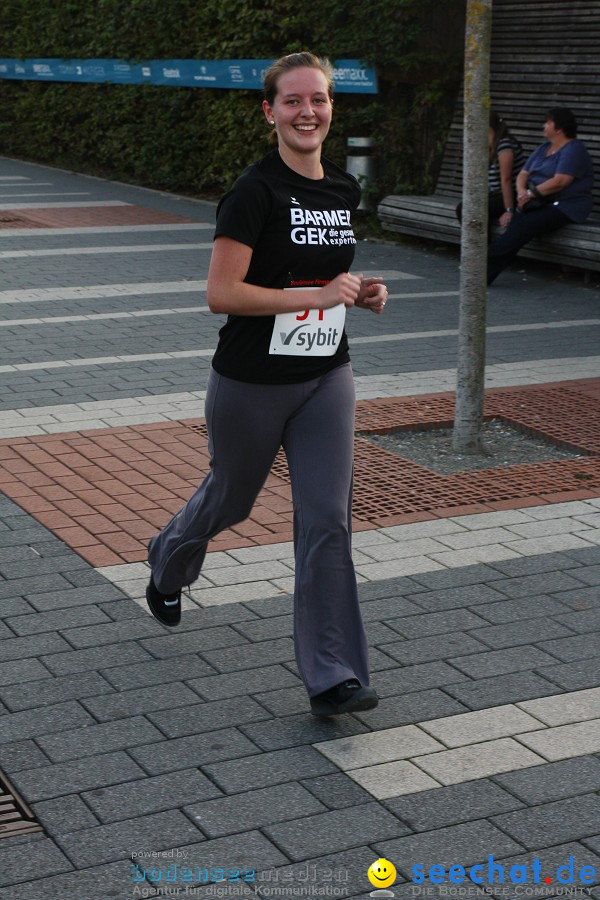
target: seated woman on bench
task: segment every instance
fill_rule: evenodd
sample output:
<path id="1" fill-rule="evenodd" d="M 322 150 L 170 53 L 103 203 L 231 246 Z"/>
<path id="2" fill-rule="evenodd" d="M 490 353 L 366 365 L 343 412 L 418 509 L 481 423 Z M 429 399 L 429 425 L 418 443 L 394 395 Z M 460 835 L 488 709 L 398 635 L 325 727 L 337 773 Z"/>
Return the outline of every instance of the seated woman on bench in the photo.
<path id="1" fill-rule="evenodd" d="M 517 209 L 505 231 L 490 244 L 488 251 L 488 285 L 512 262 L 523 246 L 536 236 L 552 233 L 570 222 L 582 223 L 592 210 L 593 169 L 590 156 L 583 142 L 576 138 L 577 122 L 572 112 L 566 108 L 559 107 L 549 110 L 543 131 L 547 140 L 532 153 L 517 178 Z"/>
<path id="2" fill-rule="evenodd" d="M 521 170 L 526 157 L 520 142 L 511 134 L 505 121 L 495 111 L 491 111 L 489 118 L 488 217 L 488 240 L 492 241 L 492 228 L 497 222 L 503 229 L 509 225 L 515 210 L 515 184 L 517 175 Z M 462 201 L 456 206 L 456 217 L 462 222 Z"/>

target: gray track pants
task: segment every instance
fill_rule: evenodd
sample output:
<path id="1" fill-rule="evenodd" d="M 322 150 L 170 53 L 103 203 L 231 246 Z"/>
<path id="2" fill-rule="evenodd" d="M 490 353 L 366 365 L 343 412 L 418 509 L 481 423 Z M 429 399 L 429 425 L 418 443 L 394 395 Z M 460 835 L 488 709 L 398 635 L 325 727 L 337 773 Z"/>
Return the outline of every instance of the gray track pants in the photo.
<path id="1" fill-rule="evenodd" d="M 211 370 L 206 399 L 206 419 L 209 436 L 210 471 L 193 496 L 150 545 L 149 559 L 155 583 L 162 593 L 172 593 L 198 578 L 210 537 L 248 517 L 281 445 L 285 451 L 290 471 L 294 511 L 295 579 L 294 610 L 294 636 L 297 665 L 310 697 L 354 676 L 365 686 L 369 683 L 367 644 L 359 608 L 356 580 L 351 555 L 351 507 L 355 396 L 351 364 L 346 364 L 315 380 L 291 385 L 249 384 L 226 378 Z"/>

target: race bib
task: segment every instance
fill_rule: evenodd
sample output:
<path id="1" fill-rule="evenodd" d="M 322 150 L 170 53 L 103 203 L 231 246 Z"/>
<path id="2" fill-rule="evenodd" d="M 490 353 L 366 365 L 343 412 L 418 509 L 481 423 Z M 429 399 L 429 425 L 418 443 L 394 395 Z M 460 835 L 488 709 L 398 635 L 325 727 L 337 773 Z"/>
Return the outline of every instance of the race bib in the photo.
<path id="1" fill-rule="evenodd" d="M 332 308 L 324 310 L 310 310 L 276 314 L 269 350 L 270 355 L 304 356 L 309 357 L 334 355 L 338 348 L 343 332 L 346 314 L 345 304 L 340 304 Z M 294 288 L 290 290 L 308 290 L 313 288 Z"/>

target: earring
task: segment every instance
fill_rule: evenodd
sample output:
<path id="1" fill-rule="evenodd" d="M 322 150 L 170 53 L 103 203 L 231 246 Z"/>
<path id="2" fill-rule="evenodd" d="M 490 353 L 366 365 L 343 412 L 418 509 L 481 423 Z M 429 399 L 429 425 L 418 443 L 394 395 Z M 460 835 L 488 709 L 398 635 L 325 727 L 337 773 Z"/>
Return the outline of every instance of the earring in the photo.
<path id="1" fill-rule="evenodd" d="M 270 120 L 269 124 L 271 125 L 275 125 L 275 121 L 274 120 Z"/>

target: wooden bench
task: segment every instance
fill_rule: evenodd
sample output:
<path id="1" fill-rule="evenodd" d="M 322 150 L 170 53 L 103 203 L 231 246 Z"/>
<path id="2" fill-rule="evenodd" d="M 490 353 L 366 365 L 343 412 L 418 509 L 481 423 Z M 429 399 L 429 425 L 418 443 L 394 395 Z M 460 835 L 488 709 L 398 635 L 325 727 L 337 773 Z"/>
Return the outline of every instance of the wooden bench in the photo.
<path id="1" fill-rule="evenodd" d="M 600 3 L 594 0 L 496 0 L 493 9 L 491 88 L 492 106 L 507 122 L 528 153 L 543 141 L 542 127 L 548 107 L 564 106 L 572 109 L 579 123 L 579 137 L 584 141 L 592 157 L 596 175 L 594 211 L 585 223 L 568 225 L 556 234 L 530 241 L 520 252 L 521 256 L 600 272 L 600 100 L 598 96 L 597 75 L 600 57 Z M 462 99 L 457 104 L 445 149 L 435 193 L 429 196 L 389 195 L 378 205 L 378 215 L 384 228 L 398 233 L 450 243 L 460 243 L 460 226 L 454 213 L 462 191 Z"/>

